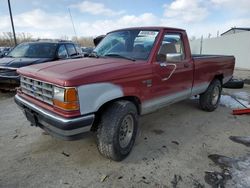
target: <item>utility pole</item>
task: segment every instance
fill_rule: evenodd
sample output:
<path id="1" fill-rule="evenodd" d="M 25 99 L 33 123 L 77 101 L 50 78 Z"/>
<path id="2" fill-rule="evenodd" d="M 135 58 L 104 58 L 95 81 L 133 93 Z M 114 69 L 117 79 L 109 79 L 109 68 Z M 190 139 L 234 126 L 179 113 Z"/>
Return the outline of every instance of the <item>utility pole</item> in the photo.
<path id="1" fill-rule="evenodd" d="M 14 43 L 16 47 L 17 43 L 15 32 L 13 20 L 12 13 L 11 9 L 10 0 L 8 0 L 8 4 L 10 17 L 11 21 L 13 34 L 14 39 Z"/>
<path id="2" fill-rule="evenodd" d="M 201 36 L 200 45 L 200 54 L 202 54 L 203 42 L 203 35 Z"/>

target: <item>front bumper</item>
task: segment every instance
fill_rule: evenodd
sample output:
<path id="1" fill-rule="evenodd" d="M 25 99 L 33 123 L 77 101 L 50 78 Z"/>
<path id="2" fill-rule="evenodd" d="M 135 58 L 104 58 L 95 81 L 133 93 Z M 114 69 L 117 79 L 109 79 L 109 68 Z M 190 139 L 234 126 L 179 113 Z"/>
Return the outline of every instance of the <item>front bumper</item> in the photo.
<path id="1" fill-rule="evenodd" d="M 0 80 L 11 80 L 20 81 L 20 75 L 16 72 L 16 68 L 2 67 L 0 67 Z"/>
<path id="2" fill-rule="evenodd" d="M 31 125 L 38 126 L 53 136 L 57 137 L 64 140 L 76 140 L 81 138 L 88 132 L 89 132 L 94 121 L 95 116 L 94 114 L 72 118 L 65 118 L 47 110 L 41 108 L 34 104 L 29 102 L 21 97 L 17 95 L 15 97 L 15 101 L 17 105 L 21 108 L 26 116 L 26 117 L 31 123 Z"/>
<path id="3" fill-rule="evenodd" d="M 16 70 L 7 70 L 1 69 L 1 66 L 0 68 L 0 89 L 5 89 L 9 90 L 10 89 L 14 89 L 20 85 L 20 74 L 19 76 L 16 72 Z"/>

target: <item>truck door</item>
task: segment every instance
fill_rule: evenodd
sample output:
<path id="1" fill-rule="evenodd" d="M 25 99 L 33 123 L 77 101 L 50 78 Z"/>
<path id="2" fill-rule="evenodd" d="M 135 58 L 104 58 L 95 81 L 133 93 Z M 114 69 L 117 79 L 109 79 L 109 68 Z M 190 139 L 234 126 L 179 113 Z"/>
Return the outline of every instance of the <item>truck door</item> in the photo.
<path id="1" fill-rule="evenodd" d="M 155 99 L 154 104 L 160 103 L 158 105 L 162 106 L 179 101 L 186 98 L 190 97 L 191 93 L 192 86 L 193 80 L 193 64 L 192 60 L 188 41 L 185 32 L 168 32 L 166 31 L 162 38 L 161 44 L 157 53 L 156 62 L 153 62 L 154 72 L 153 86 L 154 96 Z M 159 99 L 157 103 L 157 98 Z"/>

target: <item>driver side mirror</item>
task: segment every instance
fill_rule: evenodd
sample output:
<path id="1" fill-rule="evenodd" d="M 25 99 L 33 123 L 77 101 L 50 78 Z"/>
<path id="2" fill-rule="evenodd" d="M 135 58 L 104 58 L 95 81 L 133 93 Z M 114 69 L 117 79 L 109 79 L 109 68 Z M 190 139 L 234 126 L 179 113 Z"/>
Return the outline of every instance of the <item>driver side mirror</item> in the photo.
<path id="1" fill-rule="evenodd" d="M 174 61 L 172 62 L 181 61 L 183 59 L 183 55 L 180 53 L 170 53 L 165 55 L 163 54 L 157 54 L 157 61 L 160 62 L 164 62 L 171 61 L 169 62 Z"/>
<path id="2" fill-rule="evenodd" d="M 167 54 L 167 61 L 174 61 L 172 62 L 181 61 L 183 59 L 183 55 L 180 53 L 169 53 L 171 54 Z"/>

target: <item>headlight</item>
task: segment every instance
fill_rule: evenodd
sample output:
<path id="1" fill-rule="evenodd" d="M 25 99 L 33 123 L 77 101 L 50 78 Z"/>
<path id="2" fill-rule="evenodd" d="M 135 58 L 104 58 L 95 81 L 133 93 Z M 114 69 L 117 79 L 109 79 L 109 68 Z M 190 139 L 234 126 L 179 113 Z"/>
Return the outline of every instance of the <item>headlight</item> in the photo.
<path id="1" fill-rule="evenodd" d="M 64 102 L 64 97 L 65 89 L 64 88 L 54 87 L 54 99 Z"/>
<path id="2" fill-rule="evenodd" d="M 77 89 L 75 88 L 66 88 L 54 87 L 54 93 L 53 102 L 54 106 L 67 111 L 78 110 L 79 110 L 79 106 L 78 97 Z"/>

